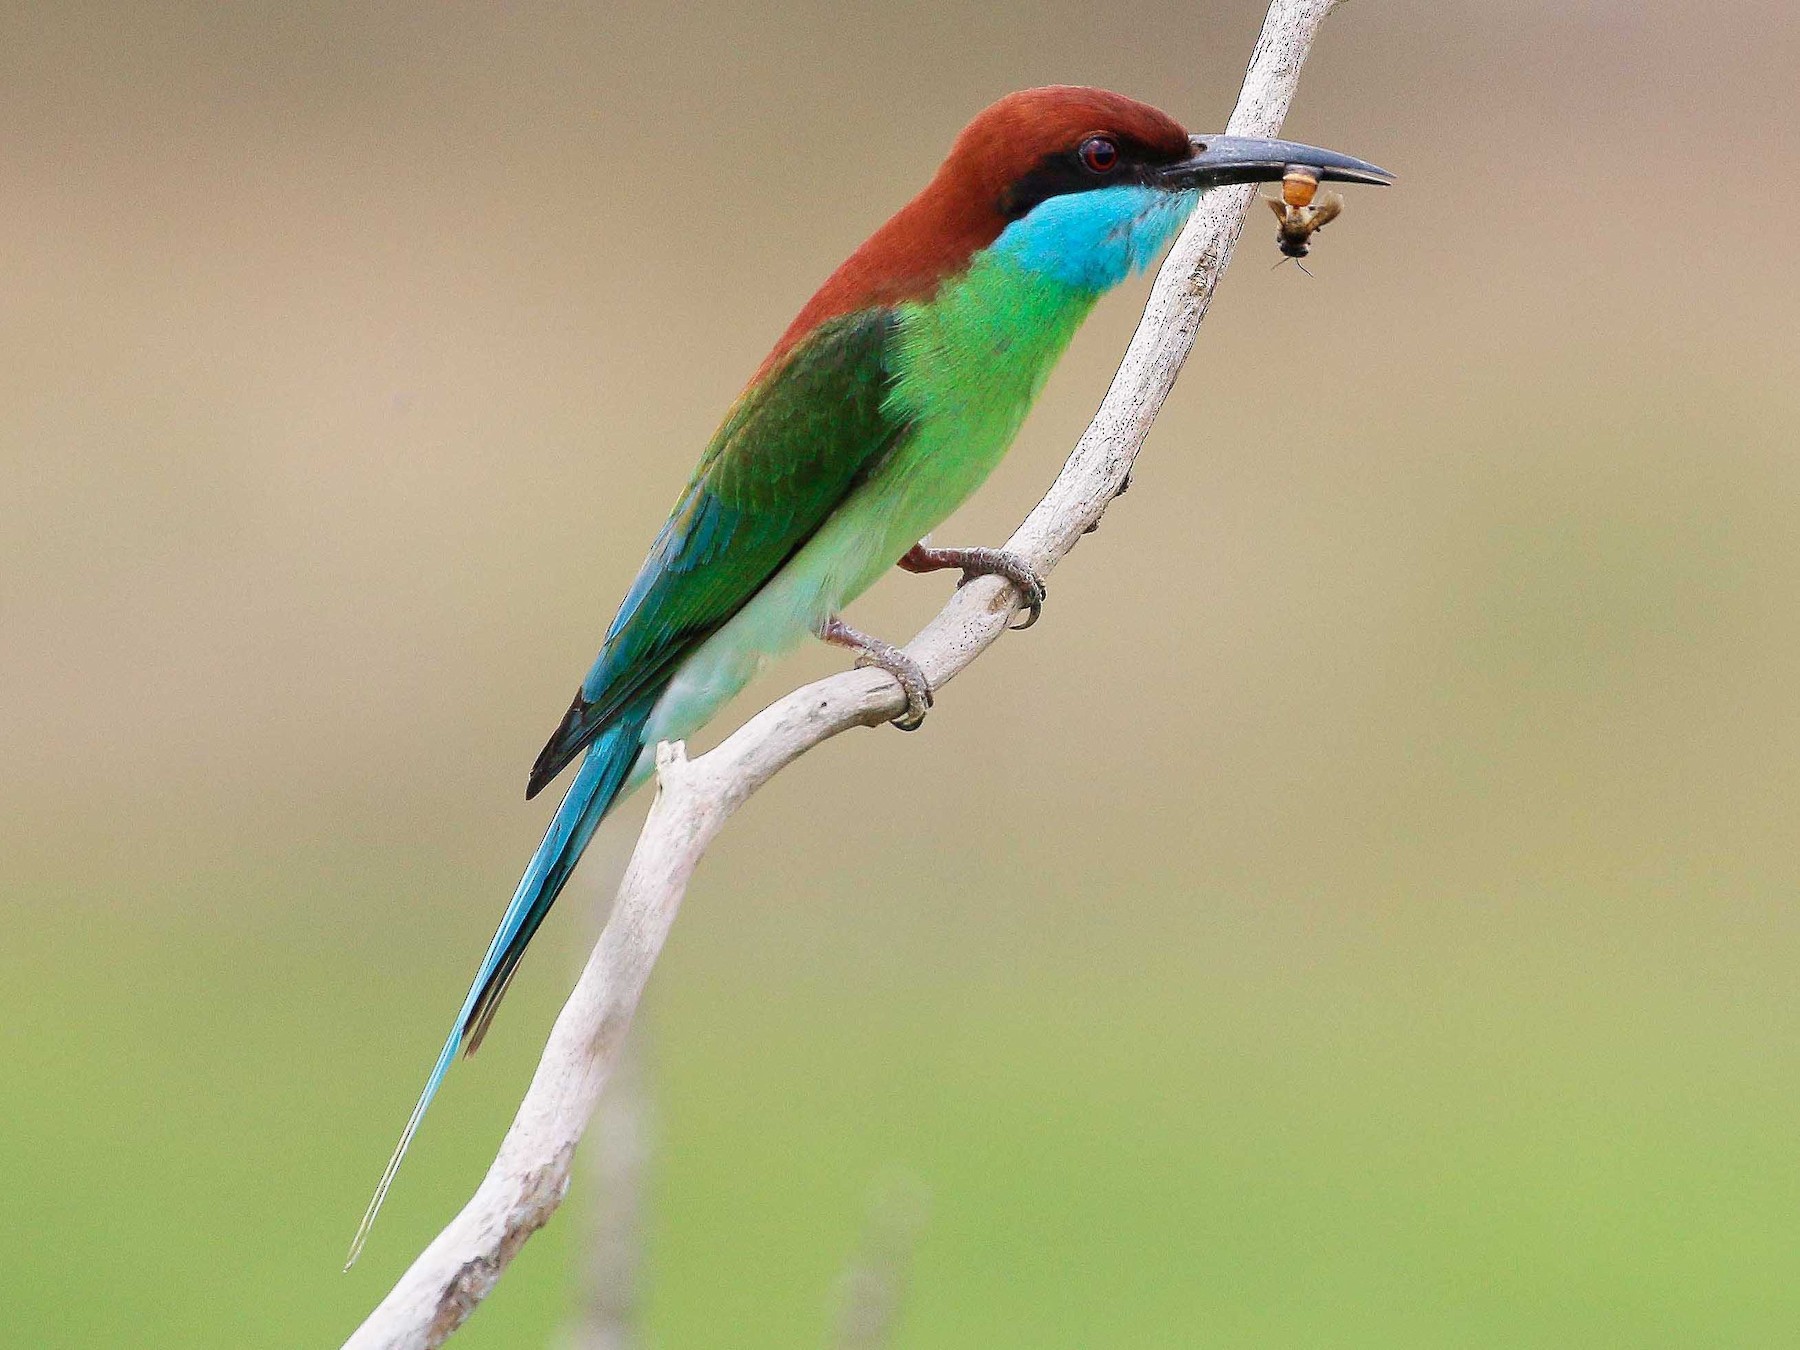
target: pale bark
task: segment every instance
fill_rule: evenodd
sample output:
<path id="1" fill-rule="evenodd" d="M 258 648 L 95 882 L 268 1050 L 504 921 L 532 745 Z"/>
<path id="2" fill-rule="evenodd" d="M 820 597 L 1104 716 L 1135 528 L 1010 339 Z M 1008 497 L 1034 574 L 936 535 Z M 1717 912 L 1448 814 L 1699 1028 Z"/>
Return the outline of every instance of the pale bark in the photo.
<path id="1" fill-rule="evenodd" d="M 856 670 L 815 682 L 773 703 L 707 755 L 690 760 L 679 743 L 658 747 L 658 790 L 603 933 L 553 1029 L 529 1089 L 490 1169 L 474 1195 L 345 1344 L 355 1350 L 423 1350 L 440 1345 L 487 1295 L 524 1241 L 550 1218 L 567 1189 L 573 1157 L 690 881 L 708 845 L 734 811 L 780 769 L 825 740 L 855 726 L 878 726 L 903 712 L 904 700 L 894 679 L 878 670 Z M 1047 575 L 1099 518 L 1125 483 L 1134 459 L 1185 360 L 1235 246 L 1254 188 L 1209 191 L 1158 273 L 1146 310 L 1104 401 L 1049 491 L 1005 545 Z M 1279 132 L 1316 31 L 1336 0 L 1273 0 L 1226 131 L 1236 135 L 1273 136 Z M 906 648 L 939 690 L 1005 631 L 1019 598 L 1008 582 L 986 577 L 961 589 Z"/>

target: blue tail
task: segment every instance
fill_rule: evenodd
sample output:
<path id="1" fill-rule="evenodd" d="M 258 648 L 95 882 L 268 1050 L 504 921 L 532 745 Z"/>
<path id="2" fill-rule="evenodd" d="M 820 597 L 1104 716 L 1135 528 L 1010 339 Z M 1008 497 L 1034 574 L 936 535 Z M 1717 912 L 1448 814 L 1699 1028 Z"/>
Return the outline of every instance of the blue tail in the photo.
<path id="1" fill-rule="evenodd" d="M 346 1268 L 356 1260 L 425 1113 L 458 1052 L 473 1054 L 484 1036 L 526 948 L 563 887 L 602 819 L 617 799 L 642 749 L 641 735 L 661 689 L 657 688 L 639 697 L 593 742 L 502 918 L 452 1030 L 428 1078 L 353 1240 Z"/>

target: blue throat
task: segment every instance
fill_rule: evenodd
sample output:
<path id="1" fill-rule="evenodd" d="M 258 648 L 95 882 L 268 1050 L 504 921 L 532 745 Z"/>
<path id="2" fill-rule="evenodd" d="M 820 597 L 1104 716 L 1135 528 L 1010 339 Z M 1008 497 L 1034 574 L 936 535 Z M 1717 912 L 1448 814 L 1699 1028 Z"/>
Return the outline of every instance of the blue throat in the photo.
<path id="1" fill-rule="evenodd" d="M 1198 203 L 1199 191 L 1173 193 L 1142 185 L 1123 185 L 1051 197 L 1008 226 L 991 247 L 995 252 L 1032 271 L 1052 277 L 1073 288 L 1098 292 L 1107 290 L 1148 266 L 1179 230 Z"/>

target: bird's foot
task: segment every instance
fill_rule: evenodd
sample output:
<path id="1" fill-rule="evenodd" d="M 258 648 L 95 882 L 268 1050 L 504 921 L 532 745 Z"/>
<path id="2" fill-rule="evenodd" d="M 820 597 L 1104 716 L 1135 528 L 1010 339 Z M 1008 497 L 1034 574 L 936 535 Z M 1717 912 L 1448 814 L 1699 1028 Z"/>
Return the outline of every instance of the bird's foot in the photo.
<path id="1" fill-rule="evenodd" d="M 986 547 L 939 548 L 919 543 L 900 559 L 899 566 L 908 571 L 919 573 L 958 568 L 963 572 L 959 587 L 980 576 L 1000 576 L 1011 582 L 1023 597 L 1027 611 L 1024 622 L 1012 626 L 1018 632 L 1035 625 L 1041 615 L 1047 591 L 1042 578 L 1021 555 L 1006 550 Z"/>
<path id="2" fill-rule="evenodd" d="M 883 640 L 863 633 L 851 627 L 840 618 L 832 615 L 817 632 L 825 642 L 857 652 L 856 666 L 880 668 L 895 677 L 906 697 L 907 711 L 891 724 L 902 731 L 915 731 L 922 725 L 933 703 L 933 693 L 928 679 L 920 665 L 899 648 Z"/>

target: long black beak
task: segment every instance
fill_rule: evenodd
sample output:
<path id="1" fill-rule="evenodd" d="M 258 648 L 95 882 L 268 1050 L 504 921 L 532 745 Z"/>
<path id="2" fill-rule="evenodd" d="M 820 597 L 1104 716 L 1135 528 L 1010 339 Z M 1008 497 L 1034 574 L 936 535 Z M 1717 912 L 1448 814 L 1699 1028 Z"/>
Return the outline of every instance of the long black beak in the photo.
<path id="1" fill-rule="evenodd" d="M 1395 181 L 1394 175 L 1370 163 L 1321 148 L 1288 141 L 1218 135 L 1190 136 L 1193 156 L 1161 171 L 1162 186 L 1175 190 L 1281 180 L 1288 165 L 1298 165 L 1313 168 L 1322 180 L 1387 186 Z"/>

